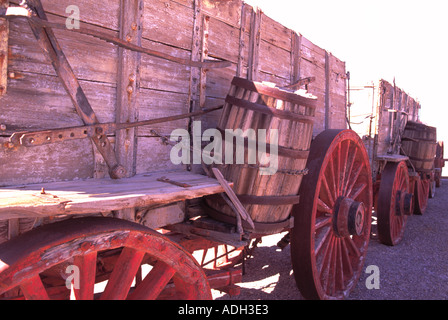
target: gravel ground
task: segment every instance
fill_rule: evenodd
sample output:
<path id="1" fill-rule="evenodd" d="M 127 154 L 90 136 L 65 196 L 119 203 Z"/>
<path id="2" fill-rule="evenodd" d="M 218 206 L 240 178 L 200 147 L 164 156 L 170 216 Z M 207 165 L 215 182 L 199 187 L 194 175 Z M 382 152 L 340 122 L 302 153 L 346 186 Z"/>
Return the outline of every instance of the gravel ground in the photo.
<path id="1" fill-rule="evenodd" d="M 427 210 L 423 216 L 411 216 L 407 221 L 404 237 L 401 243 L 393 247 L 382 245 L 378 240 L 375 234 L 375 225 L 372 225 L 372 235 L 364 267 L 364 271 L 371 265 L 378 267 L 379 275 L 379 289 L 368 289 L 371 272 L 363 272 L 357 286 L 350 295 L 349 300 L 439 300 L 448 299 L 448 180 L 444 179 L 441 187 L 437 188 L 435 198 L 429 200 Z M 235 298 L 218 292 L 214 292 L 214 297 L 219 300 L 298 300 L 303 299 L 296 287 L 290 260 L 289 246 L 282 251 L 275 245 L 283 235 L 274 235 L 265 238 L 255 251 L 254 256 L 246 261 L 246 270 L 241 287 L 241 294 Z"/>

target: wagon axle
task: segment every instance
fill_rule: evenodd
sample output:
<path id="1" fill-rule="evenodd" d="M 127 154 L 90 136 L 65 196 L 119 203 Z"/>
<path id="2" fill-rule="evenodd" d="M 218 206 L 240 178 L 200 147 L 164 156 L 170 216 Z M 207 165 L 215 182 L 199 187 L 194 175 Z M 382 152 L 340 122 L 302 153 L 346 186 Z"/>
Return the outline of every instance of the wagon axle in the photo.
<path id="1" fill-rule="evenodd" d="M 342 238 L 353 235 L 361 235 L 363 231 L 364 225 L 364 219 L 366 211 L 366 208 L 363 202 L 358 202 L 348 197 L 341 197 L 337 199 L 334 211 L 333 227 L 336 235 Z"/>
<path id="2" fill-rule="evenodd" d="M 398 190 L 396 194 L 396 204 L 395 213 L 398 217 L 403 215 L 408 216 L 412 215 L 413 207 L 413 194 L 409 193 L 404 190 Z"/>

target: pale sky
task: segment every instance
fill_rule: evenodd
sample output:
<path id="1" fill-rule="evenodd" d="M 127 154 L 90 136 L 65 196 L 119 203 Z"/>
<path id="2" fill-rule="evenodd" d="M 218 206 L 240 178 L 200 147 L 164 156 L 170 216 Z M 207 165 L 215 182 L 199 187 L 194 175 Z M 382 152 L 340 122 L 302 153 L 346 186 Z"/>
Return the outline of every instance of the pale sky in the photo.
<path id="1" fill-rule="evenodd" d="M 444 140 L 448 146 L 448 45 L 448 0 L 377 0 L 373 1 L 349 0 L 243 0 L 247 3 L 260 7 L 264 13 L 287 27 L 296 31 L 320 47 L 330 52 L 346 63 L 346 68 L 351 74 L 351 85 L 362 84 L 383 79 L 392 82 L 395 76 L 396 85 L 413 97 L 419 100 L 422 106 L 421 119 L 427 124 L 438 128 L 438 140 Z"/>

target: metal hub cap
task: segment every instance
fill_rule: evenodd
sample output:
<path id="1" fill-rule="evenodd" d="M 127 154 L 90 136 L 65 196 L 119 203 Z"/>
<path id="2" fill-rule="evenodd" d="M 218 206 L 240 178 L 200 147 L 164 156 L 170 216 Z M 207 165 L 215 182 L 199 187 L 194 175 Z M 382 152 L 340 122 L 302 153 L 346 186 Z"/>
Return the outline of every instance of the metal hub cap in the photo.
<path id="1" fill-rule="evenodd" d="M 352 235 L 361 235 L 363 230 L 364 224 L 364 219 L 366 211 L 365 205 L 361 202 L 354 201 L 353 199 L 345 197 L 340 197 L 337 201 L 334 210 L 334 214 L 333 227 L 336 234 L 340 237 L 346 237 Z"/>

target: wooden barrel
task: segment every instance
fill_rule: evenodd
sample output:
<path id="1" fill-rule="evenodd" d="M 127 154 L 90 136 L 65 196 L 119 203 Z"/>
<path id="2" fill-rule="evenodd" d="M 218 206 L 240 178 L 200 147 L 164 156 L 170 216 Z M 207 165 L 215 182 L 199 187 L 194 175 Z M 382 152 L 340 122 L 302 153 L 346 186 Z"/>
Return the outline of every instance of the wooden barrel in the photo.
<path id="1" fill-rule="evenodd" d="M 298 192 L 303 175 L 306 174 L 306 163 L 312 138 L 314 116 L 317 98 L 309 94 L 304 93 L 300 94 L 282 89 L 270 84 L 249 81 L 241 78 L 234 78 L 222 113 L 217 128 L 224 133 L 241 129 L 242 134 L 245 138 L 244 163 L 240 164 L 235 163 L 238 151 L 233 144 L 234 155 L 233 164 L 215 165 L 222 173 L 227 180 L 233 182 L 235 192 L 256 225 L 256 229 L 271 224 L 288 221 L 292 206 L 299 201 Z M 272 132 L 278 132 L 278 161 L 276 170 L 274 174 L 266 174 L 268 164 L 262 160 L 271 157 L 269 145 L 265 148 L 267 152 L 260 157 L 258 145 L 256 163 L 249 159 L 250 145 L 253 140 L 253 133 L 257 133 L 256 138 L 260 141 L 259 129 L 265 129 L 267 143 L 275 143 L 269 140 Z M 207 199 L 207 204 L 216 212 L 228 217 L 235 217 L 235 213 L 218 195 Z M 269 226 L 263 230 L 269 232 Z M 231 151 L 225 148 L 224 153 Z M 252 132 L 252 136 L 247 133 Z"/>
<path id="2" fill-rule="evenodd" d="M 402 138 L 402 154 L 408 156 L 415 169 L 420 172 L 428 172 L 433 170 L 435 157 L 437 148 L 437 137 L 436 128 L 425 125 L 421 123 L 413 122 L 409 121 L 406 126 Z"/>

